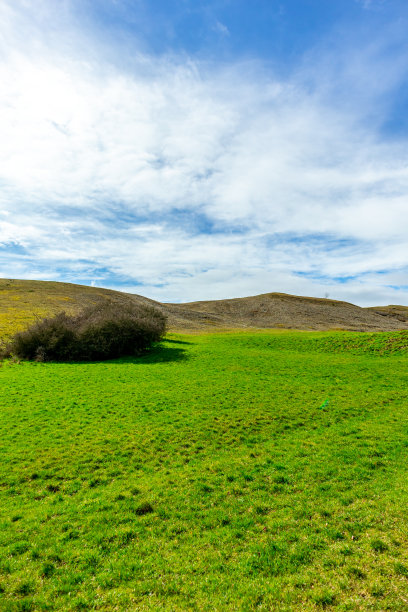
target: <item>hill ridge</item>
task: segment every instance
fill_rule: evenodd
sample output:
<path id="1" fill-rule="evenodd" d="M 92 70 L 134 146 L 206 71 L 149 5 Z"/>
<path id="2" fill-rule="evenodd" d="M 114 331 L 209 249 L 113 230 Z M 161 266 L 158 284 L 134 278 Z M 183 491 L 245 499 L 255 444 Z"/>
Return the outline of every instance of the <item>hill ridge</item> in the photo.
<path id="1" fill-rule="evenodd" d="M 397 305 L 364 308 L 345 301 L 288 294 L 279 292 L 269 292 L 253 296 L 220 300 L 205 300 L 182 303 L 161 303 L 143 296 L 97 287 L 53 281 L 42 281 L 14 279 L 0 279 L 0 337 L 8 335 L 39 317 L 49 316 L 64 310 L 70 313 L 77 312 L 92 303 L 107 299 L 119 304 L 129 300 L 152 304 L 167 314 L 169 330 L 185 332 L 219 331 L 229 329 L 263 329 L 270 328 L 312 330 L 342 329 L 352 331 L 395 331 L 408 328 L 408 307 Z"/>

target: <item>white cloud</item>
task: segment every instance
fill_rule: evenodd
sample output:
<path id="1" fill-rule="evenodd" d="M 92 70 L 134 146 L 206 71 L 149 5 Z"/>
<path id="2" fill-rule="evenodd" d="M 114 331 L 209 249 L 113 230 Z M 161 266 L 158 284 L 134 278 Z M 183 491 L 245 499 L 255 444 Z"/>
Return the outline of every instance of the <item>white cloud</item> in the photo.
<path id="1" fill-rule="evenodd" d="M 230 32 L 227 26 L 221 22 L 217 20 L 216 21 L 213 27 L 214 30 L 223 36 L 229 36 L 230 34 Z"/>
<path id="2" fill-rule="evenodd" d="M 184 58 L 156 58 L 139 54 L 119 67 L 108 59 L 99 41 L 88 54 L 83 35 L 61 25 L 52 5 L 42 0 L 35 23 L 6 1 L 0 7 L 3 29 L 0 71 L 0 244 L 21 244 L 26 253 L 7 256 L 22 276 L 74 277 L 96 279 L 95 269 L 105 269 L 111 286 L 115 276 L 144 283 L 147 296 L 170 300 L 204 299 L 271 291 L 322 294 L 328 289 L 332 297 L 380 301 L 395 295 L 408 300 L 408 295 L 386 287 L 389 279 L 375 274 L 379 270 L 394 270 L 403 286 L 408 224 L 408 157 L 406 143 L 386 140 L 379 130 L 385 112 L 377 81 L 382 80 L 382 95 L 404 78 L 404 63 L 377 57 L 375 48 L 361 54 L 360 64 L 338 70 L 335 76 L 322 65 L 306 65 L 293 77 L 279 80 L 254 61 L 226 67 L 206 66 Z M 190 228 L 187 216 L 205 215 L 218 231 L 210 235 Z M 340 285 L 316 277 L 356 276 L 356 281 Z M 364 106 L 359 103 L 358 76 L 364 81 Z M 64 3 L 64 19 L 73 18 L 69 3 Z M 16 272 L 2 264 L 1 274 L 12 277 Z M 316 278 L 297 276 L 298 271 L 315 274 Z M 185 212 L 183 224 L 175 210 Z M 367 123 L 367 116 L 377 116 L 373 124 Z M 47 15 L 51 25 L 43 35 Z M 351 88 L 353 103 L 347 102 Z"/>
<path id="3" fill-rule="evenodd" d="M 380 6 L 384 4 L 385 0 L 356 0 L 356 2 L 362 5 L 364 9 L 372 9 L 376 7 Z"/>

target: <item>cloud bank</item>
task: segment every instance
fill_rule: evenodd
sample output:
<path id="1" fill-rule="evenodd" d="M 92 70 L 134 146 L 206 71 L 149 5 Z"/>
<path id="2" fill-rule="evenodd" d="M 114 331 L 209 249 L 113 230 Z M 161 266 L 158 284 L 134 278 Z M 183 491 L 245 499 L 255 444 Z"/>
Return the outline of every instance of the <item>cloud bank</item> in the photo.
<path id="1" fill-rule="evenodd" d="M 303 58 L 303 63 L 283 77 L 258 60 L 245 58 L 226 64 L 207 63 L 185 56 L 147 54 L 137 43 L 111 48 L 94 33 L 78 28 L 74 3 L 63 3 L 63 14 L 57 14 L 51 2 L 40 2 L 34 19 L 30 2 L 0 4 L 3 32 L 0 44 L 0 276 L 64 280 L 131 290 L 160 300 L 179 301 L 242 296 L 260 292 L 280 291 L 345 299 L 361 304 L 408 303 L 407 251 L 408 209 L 408 139 L 388 133 L 385 128 L 397 92 L 406 79 L 407 52 L 399 28 L 386 30 L 382 38 L 358 48 L 349 43 L 333 49 L 327 40 Z"/>

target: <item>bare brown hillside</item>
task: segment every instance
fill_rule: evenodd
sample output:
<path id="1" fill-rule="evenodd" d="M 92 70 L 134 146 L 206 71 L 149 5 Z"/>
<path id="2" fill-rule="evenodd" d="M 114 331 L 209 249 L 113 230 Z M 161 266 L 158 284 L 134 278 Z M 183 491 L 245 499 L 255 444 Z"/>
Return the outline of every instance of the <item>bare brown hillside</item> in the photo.
<path id="1" fill-rule="evenodd" d="M 326 299 L 297 296 L 279 293 L 269 293 L 251 297 L 212 301 L 206 301 L 166 305 L 169 311 L 169 319 L 176 328 L 179 320 L 186 324 L 189 316 L 189 325 L 224 327 L 286 328 L 291 329 L 317 330 L 340 329 L 362 331 L 389 331 L 401 329 L 408 329 L 408 316 L 404 320 L 393 311 L 387 311 L 390 307 L 376 308 L 362 308 L 347 302 Z M 193 313 L 202 315 L 203 319 L 195 322 L 192 318 Z M 403 311 L 404 307 L 391 307 L 401 309 Z"/>
<path id="2" fill-rule="evenodd" d="M 106 299 L 118 304 L 127 300 L 147 302 L 159 308 L 167 315 L 170 330 L 198 332 L 223 330 L 237 328 L 281 328 L 311 330 L 340 329 L 362 331 L 391 331 L 401 329 L 408 329 L 408 307 L 396 306 L 362 308 L 346 302 L 324 299 L 296 296 L 279 293 L 268 293 L 251 297 L 180 304 L 159 303 L 139 295 L 130 294 L 106 289 L 59 282 L 0 279 L 0 337 L 9 335 L 37 318 L 54 314 L 62 310 L 74 314 L 90 304 Z"/>
<path id="3" fill-rule="evenodd" d="M 399 305 L 388 305 L 390 306 L 375 307 L 371 307 L 367 309 L 380 315 L 388 317 L 392 317 L 401 322 L 408 322 L 408 307 Z"/>

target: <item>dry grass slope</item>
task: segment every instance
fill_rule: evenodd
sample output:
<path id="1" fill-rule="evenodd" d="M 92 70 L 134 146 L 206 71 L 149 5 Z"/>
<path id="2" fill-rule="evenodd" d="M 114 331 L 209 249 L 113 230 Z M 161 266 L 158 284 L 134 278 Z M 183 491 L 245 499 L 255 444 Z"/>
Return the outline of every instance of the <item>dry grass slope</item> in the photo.
<path id="1" fill-rule="evenodd" d="M 0 279 L 0 337 L 7 337 L 11 334 L 22 329 L 39 318 L 43 318 L 64 311 L 68 314 L 75 314 L 87 307 L 103 300 L 107 300 L 114 303 L 128 302 L 130 298 L 124 293 L 98 288 L 59 282 L 22 280 Z M 140 297 L 140 301 L 151 302 L 145 298 Z"/>
<path id="2" fill-rule="evenodd" d="M 376 307 L 372 307 L 367 310 L 369 310 L 383 316 L 393 317 L 399 321 L 404 322 L 408 322 L 408 307 L 399 305 L 387 305 L 389 306 Z"/>
<path id="3" fill-rule="evenodd" d="M 0 279 L 0 338 L 5 337 L 25 327 L 36 319 L 55 314 L 63 310 L 70 314 L 75 313 L 92 304 L 105 300 L 115 303 L 134 301 L 148 303 L 162 310 L 168 317 L 169 329 L 173 331 L 190 332 L 218 331 L 230 329 L 272 328 L 314 330 L 342 329 L 360 331 L 393 331 L 401 329 L 408 329 L 408 307 L 397 306 L 362 308 L 346 302 L 324 299 L 295 296 L 279 293 L 270 293 L 244 298 L 176 304 L 162 304 L 141 296 L 106 289 L 59 282 Z"/>
<path id="4" fill-rule="evenodd" d="M 187 314 L 191 317 L 193 313 L 202 315 L 202 321 L 189 321 L 192 330 L 192 324 L 217 327 L 250 328 L 277 328 L 311 330 L 320 330 L 341 329 L 353 331 L 392 331 L 400 329 L 408 329 L 408 317 L 395 316 L 394 311 L 388 311 L 387 308 L 393 308 L 403 312 L 404 307 L 364 308 L 345 302 L 320 298 L 313 298 L 277 293 L 269 293 L 251 297 L 214 301 L 196 302 L 178 305 L 174 304 L 167 306 L 173 316 L 179 314 L 180 318 Z M 178 327 L 175 319 L 170 319 L 174 327 Z M 408 315 L 408 308 L 404 309 Z"/>

